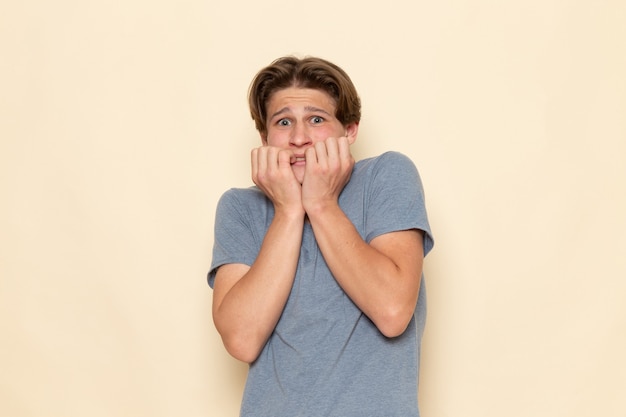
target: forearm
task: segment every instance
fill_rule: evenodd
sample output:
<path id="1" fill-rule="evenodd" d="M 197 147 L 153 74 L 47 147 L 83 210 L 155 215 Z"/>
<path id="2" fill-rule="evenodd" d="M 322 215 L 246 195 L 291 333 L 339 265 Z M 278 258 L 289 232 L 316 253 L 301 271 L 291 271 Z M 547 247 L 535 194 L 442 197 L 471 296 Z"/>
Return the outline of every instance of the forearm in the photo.
<path id="1" fill-rule="evenodd" d="M 214 304 L 213 315 L 216 326 L 228 351 L 238 359 L 251 363 L 257 356 L 275 327 L 291 290 L 297 266 L 302 236 L 304 214 L 286 214 L 276 213 L 264 239 L 259 253 L 255 261 L 243 276 L 219 276 L 219 269 L 217 279 L 224 278 L 224 288 L 219 288 L 216 294 L 218 302 Z"/>
<path id="2" fill-rule="evenodd" d="M 418 231 L 400 232 L 375 239 L 384 240 L 384 246 L 377 247 L 364 241 L 350 220 L 337 204 L 330 203 L 309 210 L 308 214 L 320 249 L 337 282 L 352 300 L 374 323 L 383 334 L 390 337 L 399 335 L 404 331 L 414 312 L 420 284 L 422 262 L 420 253 L 416 253 L 412 256 L 406 256 L 407 251 L 421 250 L 421 236 Z"/>

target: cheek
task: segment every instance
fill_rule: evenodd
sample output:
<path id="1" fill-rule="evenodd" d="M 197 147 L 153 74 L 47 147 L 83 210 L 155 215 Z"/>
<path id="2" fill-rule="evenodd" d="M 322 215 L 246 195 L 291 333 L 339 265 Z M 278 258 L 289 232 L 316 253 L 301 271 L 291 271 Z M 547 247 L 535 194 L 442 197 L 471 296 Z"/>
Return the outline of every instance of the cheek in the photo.
<path id="1" fill-rule="evenodd" d="M 265 143 L 266 145 L 273 146 L 279 146 L 283 145 L 286 139 L 284 134 L 278 134 L 274 132 L 269 132 L 266 138 Z"/>
<path id="2" fill-rule="evenodd" d="M 344 136 L 344 130 L 338 129 L 328 129 L 321 134 L 319 138 L 320 141 L 324 141 L 331 137 L 336 138 L 338 138 Z"/>

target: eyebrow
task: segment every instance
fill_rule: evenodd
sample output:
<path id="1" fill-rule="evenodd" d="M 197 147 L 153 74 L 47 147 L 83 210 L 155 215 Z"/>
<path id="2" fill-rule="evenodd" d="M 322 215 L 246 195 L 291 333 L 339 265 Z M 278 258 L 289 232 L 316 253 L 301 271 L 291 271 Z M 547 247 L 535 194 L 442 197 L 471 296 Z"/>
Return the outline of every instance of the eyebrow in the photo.
<path id="1" fill-rule="evenodd" d="M 307 106 L 303 109 L 308 112 L 313 112 L 322 113 L 327 115 L 329 116 L 333 116 L 329 112 L 323 109 L 317 107 L 311 106 Z M 269 119 L 270 120 L 278 116 L 291 111 L 292 110 L 288 107 L 284 107 L 271 115 Z"/>

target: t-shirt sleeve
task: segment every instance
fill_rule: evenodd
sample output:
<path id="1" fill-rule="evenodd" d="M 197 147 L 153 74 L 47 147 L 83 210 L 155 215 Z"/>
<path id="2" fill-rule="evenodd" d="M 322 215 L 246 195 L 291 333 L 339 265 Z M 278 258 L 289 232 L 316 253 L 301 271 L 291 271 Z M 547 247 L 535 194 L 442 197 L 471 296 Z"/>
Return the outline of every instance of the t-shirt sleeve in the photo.
<path id="1" fill-rule="evenodd" d="M 260 248 L 259 240 L 252 222 L 253 213 L 251 213 L 248 205 L 242 203 L 242 199 L 237 195 L 240 190 L 232 189 L 225 193 L 220 199 L 217 206 L 215 219 L 213 253 L 210 270 L 207 277 L 209 285 L 213 289 L 217 268 L 225 264 L 236 263 L 251 265 L 255 260 Z"/>
<path id="2" fill-rule="evenodd" d="M 370 186 L 369 200 L 367 204 L 366 231 L 365 239 L 368 243 L 375 237 L 389 232 L 414 229 L 418 229 L 424 231 L 424 256 L 432 249 L 434 242 L 427 216 L 423 187 L 416 165 L 406 156 L 397 152 L 388 152 L 380 156 L 373 168 Z"/>

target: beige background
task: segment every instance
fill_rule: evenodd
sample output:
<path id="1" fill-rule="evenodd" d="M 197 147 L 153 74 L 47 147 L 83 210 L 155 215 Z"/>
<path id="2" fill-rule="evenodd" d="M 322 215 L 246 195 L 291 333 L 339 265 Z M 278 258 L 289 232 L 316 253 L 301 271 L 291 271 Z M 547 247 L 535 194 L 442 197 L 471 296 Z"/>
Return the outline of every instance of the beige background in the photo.
<path id="1" fill-rule="evenodd" d="M 364 116 L 354 153 L 361 158 L 391 149 L 404 152 L 416 162 L 423 178 L 436 246 L 426 263 L 429 307 L 420 392 L 422 414 L 427 417 L 620 416 L 626 415 L 626 255 L 626 3 L 622 1 L 491 0 L 389 1 L 370 5 L 359 0 L 306 2 L 215 0 L 1 1 L 0 13 L 0 417 L 142 416 L 157 417 L 237 416 L 246 367 L 226 355 L 210 319 L 211 293 L 204 278 L 210 261 L 214 207 L 227 187 L 249 185 L 248 150 L 259 143 L 244 102 L 248 83 L 257 70 L 282 54 L 315 54 L 337 62 L 350 73 L 363 98 Z"/>

